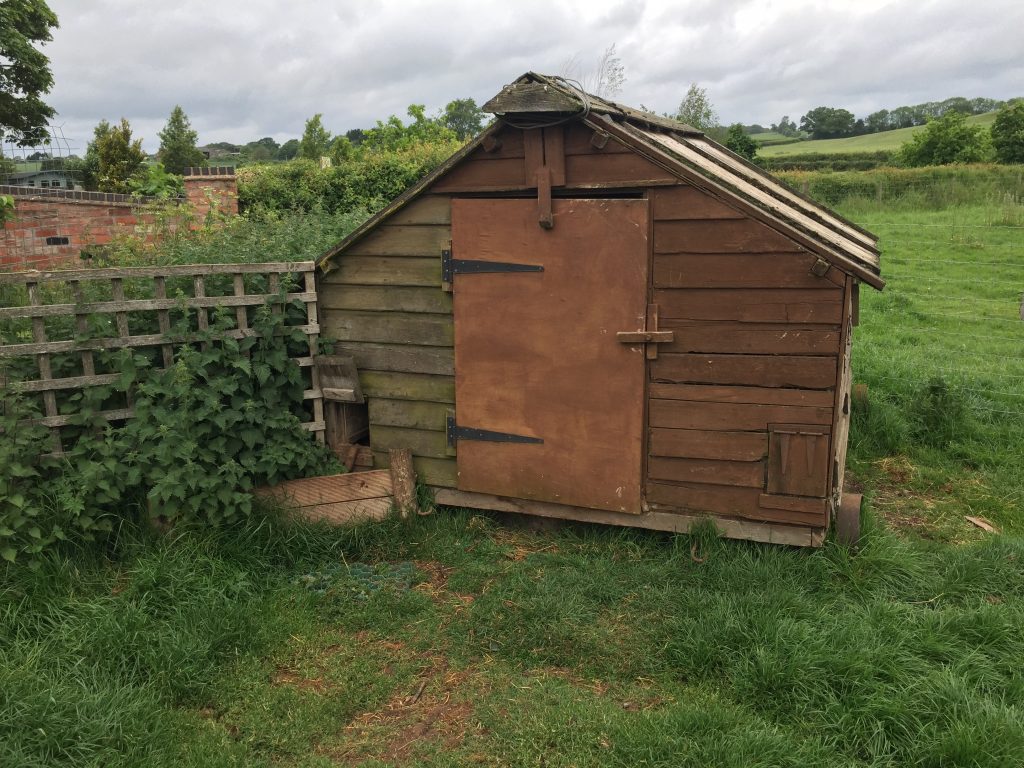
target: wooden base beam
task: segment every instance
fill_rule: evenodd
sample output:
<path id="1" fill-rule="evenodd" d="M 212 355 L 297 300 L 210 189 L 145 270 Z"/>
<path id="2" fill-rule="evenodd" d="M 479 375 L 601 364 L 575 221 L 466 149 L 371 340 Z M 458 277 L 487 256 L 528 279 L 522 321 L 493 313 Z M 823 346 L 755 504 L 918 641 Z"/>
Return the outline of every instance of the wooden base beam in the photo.
<path id="1" fill-rule="evenodd" d="M 433 486 L 436 501 L 439 505 L 490 510 L 568 520 L 682 533 L 688 532 L 699 523 L 710 520 L 724 537 L 770 543 L 806 547 L 819 547 L 824 543 L 825 529 L 810 527 L 767 523 L 710 515 L 702 515 L 677 511 L 670 507 L 652 505 L 652 510 L 639 516 L 550 503 L 508 498 Z"/>

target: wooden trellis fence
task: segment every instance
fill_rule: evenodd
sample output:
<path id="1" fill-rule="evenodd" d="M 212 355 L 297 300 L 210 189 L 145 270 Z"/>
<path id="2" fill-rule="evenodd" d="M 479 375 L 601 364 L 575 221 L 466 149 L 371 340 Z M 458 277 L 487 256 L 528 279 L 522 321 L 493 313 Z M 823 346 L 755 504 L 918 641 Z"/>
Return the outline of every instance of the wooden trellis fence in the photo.
<path id="1" fill-rule="evenodd" d="M 208 329 L 211 309 L 233 308 L 235 327 L 225 333 L 235 339 L 256 334 L 249 324 L 248 310 L 279 296 L 283 279 L 295 282 L 284 295 L 287 301 L 298 300 L 306 306 L 302 324 L 288 325 L 300 329 L 308 338 L 308 354 L 292 358 L 306 372 L 304 398 L 309 418 L 305 425 L 322 443 L 325 429 L 322 396 L 313 360 L 318 351 L 319 330 L 314 262 L 280 263 L 192 265 L 27 272 L 0 274 L 0 321 L 6 332 L 0 334 L 0 366 L 12 358 L 36 358 L 36 364 L 30 374 L 13 377 L 20 390 L 41 396 L 43 416 L 36 421 L 52 428 L 57 452 L 62 450 L 61 429 L 73 422 L 73 416 L 63 412 L 58 399 L 71 391 L 115 382 L 120 377 L 117 371 L 98 372 L 94 351 L 128 348 L 159 348 L 158 360 L 165 368 L 173 365 L 175 341 L 170 337 L 173 315 L 195 309 L 197 330 Z M 102 414 L 109 420 L 121 420 L 133 415 L 130 401 L 125 407 L 107 410 Z M 57 339 L 47 325 L 60 318 L 65 338 Z M 109 328 L 110 335 L 95 337 L 96 326 Z M 133 333 L 132 324 L 148 332 L 155 328 L 158 332 Z M 54 360 L 60 357 L 62 371 L 55 370 Z M 176 295 L 171 295 L 170 286 L 176 287 Z"/>

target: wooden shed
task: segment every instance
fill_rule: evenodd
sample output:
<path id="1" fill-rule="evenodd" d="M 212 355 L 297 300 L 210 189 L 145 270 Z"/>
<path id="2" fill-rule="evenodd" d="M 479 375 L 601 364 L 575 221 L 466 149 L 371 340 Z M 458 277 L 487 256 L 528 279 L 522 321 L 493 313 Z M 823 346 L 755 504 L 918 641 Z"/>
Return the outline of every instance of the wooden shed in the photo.
<path id="1" fill-rule="evenodd" d="M 497 119 L 458 153 L 321 257 L 318 290 L 324 335 L 337 340 L 335 353 L 353 358 L 365 404 L 346 407 L 368 409 L 369 443 L 378 466 L 387 462 L 387 449 L 411 447 L 418 474 L 445 504 L 681 532 L 710 517 L 725 536 L 798 545 L 819 546 L 841 501 L 850 401 L 850 347 L 861 282 L 882 289 L 875 236 L 795 192 L 691 127 L 582 93 L 560 78 L 527 73 L 484 105 Z"/>

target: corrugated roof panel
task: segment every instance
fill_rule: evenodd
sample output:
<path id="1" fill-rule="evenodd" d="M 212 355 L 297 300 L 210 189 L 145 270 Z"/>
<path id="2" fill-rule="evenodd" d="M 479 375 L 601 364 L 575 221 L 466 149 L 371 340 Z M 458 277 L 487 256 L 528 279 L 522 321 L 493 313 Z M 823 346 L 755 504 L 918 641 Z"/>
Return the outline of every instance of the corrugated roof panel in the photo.
<path id="1" fill-rule="evenodd" d="M 880 267 L 878 254 L 863 245 L 860 237 L 844 236 L 808 215 L 794 205 L 756 186 L 731 168 L 711 159 L 679 139 L 665 134 L 646 130 L 635 126 L 628 126 L 633 130 L 716 179 L 723 182 L 746 197 L 752 202 L 797 225 L 821 241 L 834 247 L 876 270 Z M 780 184 L 776 189 L 784 189 Z"/>

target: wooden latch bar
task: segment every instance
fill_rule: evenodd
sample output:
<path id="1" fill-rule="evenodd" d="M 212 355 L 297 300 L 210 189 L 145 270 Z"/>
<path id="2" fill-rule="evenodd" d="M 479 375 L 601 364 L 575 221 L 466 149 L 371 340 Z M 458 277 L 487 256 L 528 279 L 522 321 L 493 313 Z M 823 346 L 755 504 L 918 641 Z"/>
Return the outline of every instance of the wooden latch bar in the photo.
<path id="1" fill-rule="evenodd" d="M 660 343 L 670 343 L 674 341 L 674 331 L 664 331 L 658 330 L 658 321 L 659 313 L 657 304 L 647 304 L 646 329 L 639 331 L 624 331 L 616 333 L 616 338 L 620 343 L 633 344 L 645 344 L 645 355 L 647 359 L 657 359 L 658 353 L 656 345 Z"/>

